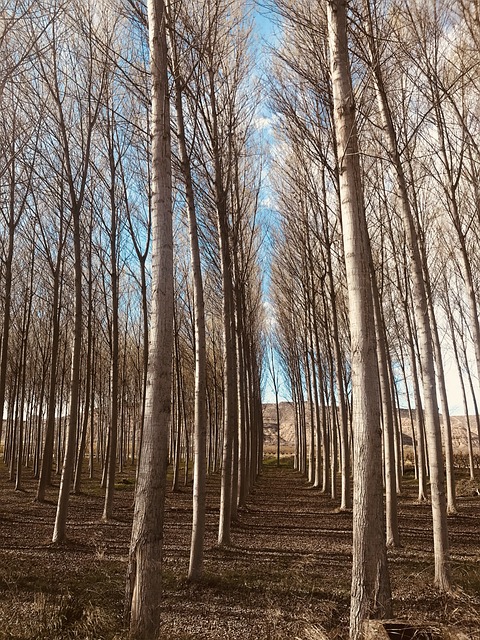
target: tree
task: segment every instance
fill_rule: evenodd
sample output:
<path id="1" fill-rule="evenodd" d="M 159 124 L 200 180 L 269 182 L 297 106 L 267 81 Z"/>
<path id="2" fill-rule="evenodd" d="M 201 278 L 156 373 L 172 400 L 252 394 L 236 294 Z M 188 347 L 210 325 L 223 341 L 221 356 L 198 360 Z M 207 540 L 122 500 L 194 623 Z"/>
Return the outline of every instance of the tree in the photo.
<path id="1" fill-rule="evenodd" d="M 63 264 L 63 256 L 66 239 L 65 229 L 66 225 L 63 197 L 63 174 L 58 175 L 60 194 L 60 199 L 58 217 L 58 222 L 46 223 L 45 216 L 38 216 L 39 235 L 41 242 L 53 280 L 52 284 L 53 290 L 51 316 L 52 335 L 51 342 L 50 376 L 49 383 L 45 435 L 36 500 L 44 502 L 46 487 L 51 483 L 51 479 L 54 445 L 56 404 L 57 394 L 58 363 L 60 352 L 60 338 L 61 280 Z M 56 256 L 53 248 L 55 242 L 54 235 L 56 235 Z M 58 232 L 56 228 L 58 224 Z"/>
<path id="2" fill-rule="evenodd" d="M 417 230 L 408 192 L 407 181 L 401 157 L 396 133 L 384 80 L 380 54 L 378 48 L 371 5 L 368 0 L 365 5 L 366 13 L 366 31 L 368 48 L 382 124 L 386 135 L 388 152 L 395 174 L 406 240 L 410 256 L 410 272 L 412 284 L 412 298 L 417 329 L 422 372 L 425 428 L 429 458 L 435 565 L 435 583 L 441 590 L 448 590 L 450 586 L 448 559 L 448 546 L 447 515 L 444 484 L 444 466 L 441 445 L 441 437 L 436 386 L 432 331 L 428 310 L 427 296 Z"/>
<path id="3" fill-rule="evenodd" d="M 106 486 L 103 519 L 108 520 L 112 517 L 118 438 L 119 398 L 119 303 L 119 242 L 121 221 L 119 219 L 118 189 L 117 185 L 120 161 L 119 157 L 123 150 L 118 148 L 119 129 L 115 121 L 115 109 L 119 107 L 115 104 L 114 87 L 111 78 L 106 92 L 105 123 L 105 138 L 108 169 L 104 178 L 109 197 L 110 228 L 106 231 L 109 239 L 110 259 L 111 318 L 110 323 L 111 381 L 110 426 L 108 444 L 108 458 L 106 462 Z"/>
<path id="4" fill-rule="evenodd" d="M 171 414 L 171 382 L 173 339 L 173 257 L 170 117 L 167 70 L 166 7 L 162 0 L 148 0 L 149 43 L 151 76 L 152 192 L 152 291 L 151 322 L 145 419 L 139 463 L 126 589 L 127 605 L 130 612 L 130 634 L 137 640 L 150 640 L 158 636 L 160 628 L 160 600 L 162 577 L 163 527 L 168 451 L 168 431 Z"/>
<path id="5" fill-rule="evenodd" d="M 330 63 L 333 91 L 334 123 L 336 137 L 344 250 L 347 272 L 352 359 L 353 425 L 354 488 L 353 501 L 353 557 L 350 626 L 350 638 L 356 640 L 362 636 L 362 621 L 372 616 L 389 617 L 391 613 L 391 598 L 387 564 L 385 536 L 383 522 L 383 494 L 382 477 L 379 462 L 381 458 L 381 445 L 378 371 L 377 367 L 371 282 L 370 277 L 370 253 L 364 206 L 355 117 L 355 105 L 352 87 L 348 53 L 346 0 L 328 1 L 327 10 Z"/>
<path id="6" fill-rule="evenodd" d="M 206 401 L 207 379 L 205 308 L 203 280 L 195 198 L 190 156 L 188 152 L 184 112 L 184 82 L 174 25 L 175 16 L 170 16 L 169 33 L 172 52 L 172 63 L 174 79 L 174 94 L 180 162 L 180 167 L 184 183 L 188 222 L 191 267 L 193 279 L 195 375 L 194 424 L 194 439 L 193 522 L 188 576 L 190 580 L 197 580 L 203 575 L 203 558 L 205 527 L 206 495 L 206 473 L 207 469 L 206 452 L 206 436 L 207 420 Z"/>

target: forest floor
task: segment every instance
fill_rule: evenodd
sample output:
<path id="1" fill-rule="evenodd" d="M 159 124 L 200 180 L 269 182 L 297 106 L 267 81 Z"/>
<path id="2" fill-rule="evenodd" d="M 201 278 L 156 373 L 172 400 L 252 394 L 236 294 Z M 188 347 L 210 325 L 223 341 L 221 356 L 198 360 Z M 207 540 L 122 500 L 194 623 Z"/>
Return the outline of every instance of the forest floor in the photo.
<path id="1" fill-rule="evenodd" d="M 167 496 L 162 614 L 164 640 L 240 640 L 348 638 L 352 514 L 339 512 L 334 501 L 309 487 L 286 458 L 280 468 L 268 461 L 245 509 L 241 510 L 232 531 L 232 546 L 221 550 L 217 546 L 219 476 L 209 477 L 205 566 L 205 578 L 199 586 L 187 583 L 191 519 L 191 485 Z M 36 482 L 25 472 L 24 491 L 16 493 L 3 466 L 0 471 L 0 640 L 127 639 L 123 613 L 124 585 L 132 516 L 133 487 L 132 473 L 119 475 L 115 500 L 115 521 L 101 522 L 103 496 L 98 481 L 85 481 L 83 494 L 71 497 L 68 526 L 69 543 L 59 548 L 51 545 L 58 487 L 52 487 L 46 504 L 34 503 Z M 466 495 L 458 499 L 459 515 L 449 517 L 453 592 L 443 596 L 432 587 L 433 567 L 430 506 L 416 502 L 414 479 L 407 476 L 399 507 L 402 548 L 388 551 L 396 618 L 419 624 L 446 625 L 463 630 L 467 638 L 480 639 L 480 496 Z"/>

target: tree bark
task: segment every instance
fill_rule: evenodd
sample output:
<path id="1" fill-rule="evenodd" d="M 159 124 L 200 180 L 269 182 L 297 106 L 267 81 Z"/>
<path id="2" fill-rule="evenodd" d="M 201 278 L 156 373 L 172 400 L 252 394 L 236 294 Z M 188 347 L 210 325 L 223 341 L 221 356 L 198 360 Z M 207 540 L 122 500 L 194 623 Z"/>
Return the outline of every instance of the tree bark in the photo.
<path id="1" fill-rule="evenodd" d="M 192 533 L 188 577 L 191 581 L 198 581 L 203 574 L 203 561 L 205 526 L 206 500 L 206 433 L 207 423 L 206 400 L 206 338 L 204 292 L 195 202 L 189 155 L 187 149 L 183 109 L 182 90 L 177 62 L 175 58 L 176 67 L 174 76 L 175 90 L 175 103 L 177 122 L 177 131 L 180 153 L 181 167 L 184 180 L 187 205 L 191 265 L 193 276 L 194 300 L 195 376 L 194 433 L 194 460 Z"/>
<path id="2" fill-rule="evenodd" d="M 327 11 L 330 64 L 333 90 L 334 124 L 337 145 L 343 238 L 347 277 L 352 357 L 354 474 L 353 513 L 353 557 L 350 626 L 350 639 L 357 640 L 361 637 L 363 621 L 371 617 L 389 617 L 391 613 L 391 596 L 387 565 L 386 545 L 384 527 L 383 490 L 381 468 L 381 444 L 379 387 L 370 274 L 370 249 L 365 217 L 355 117 L 355 110 L 348 53 L 346 4 L 345 0 L 328 1 Z"/>
<path id="3" fill-rule="evenodd" d="M 143 434 L 139 463 L 126 589 L 127 606 L 130 611 L 130 636 L 136 640 L 151 640 L 160 634 L 160 605 L 162 577 L 163 531 L 168 445 L 168 429 L 171 416 L 171 389 L 173 334 L 173 247 L 170 122 L 167 69 L 166 14 L 164 1 L 148 0 L 150 63 L 151 69 L 152 141 L 152 206 L 153 230 L 151 334 L 149 351 L 147 393 Z"/>
<path id="4" fill-rule="evenodd" d="M 60 214 L 60 225 L 57 249 L 57 257 L 53 272 L 52 328 L 51 354 L 50 375 L 48 395 L 47 415 L 42 459 L 39 479 L 36 496 L 36 501 L 44 502 L 46 488 L 51 482 L 51 476 L 53 459 L 55 426 L 56 397 L 57 385 L 59 351 L 60 347 L 60 310 L 61 288 L 61 269 L 64 241 L 63 233 L 64 217 L 63 208 Z"/>
<path id="5" fill-rule="evenodd" d="M 111 320 L 110 348 L 111 358 L 110 422 L 109 439 L 110 443 L 107 464 L 106 486 L 104 506 L 102 519 L 106 521 L 112 518 L 118 441 L 119 393 L 119 292 L 117 255 L 118 251 L 118 230 L 119 226 L 116 194 L 117 172 L 118 163 L 115 156 L 114 129 L 115 125 L 114 106 L 111 96 L 107 96 L 107 113 L 106 130 L 110 183 L 108 187 L 110 206 L 110 227 L 109 231 L 110 249 L 110 277 L 112 313 Z"/>
<path id="6" fill-rule="evenodd" d="M 435 568 L 435 585 L 440 589 L 447 592 L 450 588 L 447 513 L 445 494 L 444 467 L 441 443 L 441 434 L 436 387 L 432 332 L 428 314 L 428 305 L 416 227 L 409 200 L 406 177 L 403 168 L 396 135 L 383 78 L 375 37 L 373 31 L 370 4 L 367 0 L 366 5 L 369 18 L 367 22 L 368 41 L 380 112 L 387 141 L 390 158 L 395 171 L 407 244 L 410 254 L 410 272 L 412 283 L 415 318 L 417 326 L 422 373 L 424 404 L 424 418 L 429 462 L 431 494 Z"/>

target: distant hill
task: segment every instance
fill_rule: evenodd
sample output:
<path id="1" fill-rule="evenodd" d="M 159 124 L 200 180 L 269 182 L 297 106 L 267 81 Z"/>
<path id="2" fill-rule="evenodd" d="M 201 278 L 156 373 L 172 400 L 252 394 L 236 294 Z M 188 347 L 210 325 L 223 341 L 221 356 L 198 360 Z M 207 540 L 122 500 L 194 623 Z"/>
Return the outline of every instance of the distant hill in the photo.
<path id="1" fill-rule="evenodd" d="M 292 403 L 284 402 L 279 403 L 280 425 L 280 436 L 281 448 L 284 453 L 290 452 L 293 450 L 295 439 L 295 424 L 294 407 Z M 276 408 L 275 403 L 263 404 L 264 438 L 264 445 L 266 452 L 273 448 L 276 450 L 277 440 L 277 431 Z"/>
<path id="2" fill-rule="evenodd" d="M 293 403 L 281 402 L 279 406 L 280 418 L 280 438 L 282 451 L 286 453 L 293 451 L 295 436 L 295 420 Z M 275 450 L 277 441 L 277 429 L 275 403 L 263 404 L 264 432 L 264 440 L 266 451 Z M 452 434 L 454 449 L 458 451 L 463 451 L 467 449 L 467 416 L 451 416 Z M 412 433 L 410 416 L 407 409 L 401 409 L 402 431 L 404 445 L 412 445 Z M 473 447 L 478 451 L 479 443 L 477 424 L 475 416 L 469 416 Z M 309 412 L 307 409 L 307 429 L 310 422 Z"/>

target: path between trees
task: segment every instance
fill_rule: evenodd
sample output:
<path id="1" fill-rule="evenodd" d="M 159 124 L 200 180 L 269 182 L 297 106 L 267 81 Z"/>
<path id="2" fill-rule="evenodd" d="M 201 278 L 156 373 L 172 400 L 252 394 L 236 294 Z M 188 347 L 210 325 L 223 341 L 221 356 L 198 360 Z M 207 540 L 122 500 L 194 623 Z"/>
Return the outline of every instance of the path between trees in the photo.
<path id="1" fill-rule="evenodd" d="M 289 467 L 266 464 L 246 508 L 241 511 L 232 531 L 232 548 L 217 548 L 219 478 L 215 475 L 208 478 L 207 527 L 205 563 L 206 575 L 202 585 L 187 584 L 191 518 L 191 487 L 182 487 L 178 493 L 168 492 L 165 536 L 164 593 L 162 605 L 163 638 L 170 640 L 313 639 L 317 628 L 326 628 L 331 639 L 347 638 L 351 551 L 351 513 L 339 513 L 333 500 L 308 487 L 304 479 Z M 85 484 L 85 494 L 72 497 L 68 528 L 69 544 L 64 548 L 53 548 L 49 543 L 55 512 L 55 487 L 50 491 L 48 504 L 32 503 L 36 482 L 27 477 L 24 492 L 15 492 L 2 471 L 0 482 L 0 640 L 64 639 L 69 638 L 127 640 L 122 618 L 125 571 L 131 524 L 133 487 L 128 476 L 120 477 L 114 501 L 115 521 L 101 524 L 103 493 L 96 480 Z M 479 639 L 480 599 L 478 594 L 480 583 L 478 529 L 480 502 L 478 496 L 460 498 L 461 515 L 450 519 L 452 563 L 457 592 L 451 597 L 439 596 L 430 586 L 433 573 L 430 506 L 415 503 L 415 484 L 407 478 L 405 496 L 400 502 L 400 523 L 403 548 L 389 552 L 396 616 L 407 620 L 446 623 L 465 629 L 472 639 Z"/>
<path id="2" fill-rule="evenodd" d="M 232 529 L 232 548 L 222 549 L 216 548 L 217 507 L 214 500 L 209 503 L 208 515 L 207 552 L 205 561 L 207 589 L 190 588 L 197 593 L 192 600 L 182 593 L 168 606 L 164 617 L 167 628 L 173 631 L 183 610 L 195 625 L 197 635 L 186 637 L 205 638 L 292 638 L 299 636 L 309 623 L 321 623 L 330 626 L 335 623 L 347 625 L 348 617 L 351 532 L 351 514 L 333 513 L 331 500 L 306 486 L 304 478 L 288 469 L 268 466 L 264 470 L 249 500 L 247 508 L 239 513 L 238 521 Z M 185 564 L 187 560 L 185 541 L 180 549 L 172 543 L 171 528 L 178 513 L 170 513 L 167 519 L 166 545 L 167 549 L 166 568 L 171 573 L 178 564 L 178 551 L 185 554 Z"/>

